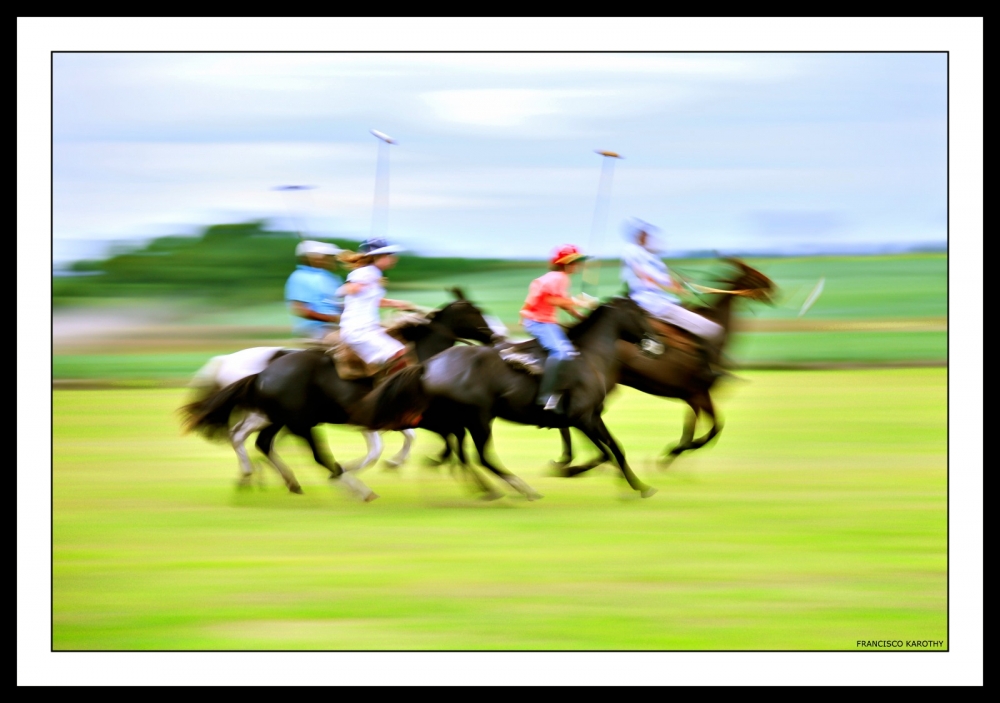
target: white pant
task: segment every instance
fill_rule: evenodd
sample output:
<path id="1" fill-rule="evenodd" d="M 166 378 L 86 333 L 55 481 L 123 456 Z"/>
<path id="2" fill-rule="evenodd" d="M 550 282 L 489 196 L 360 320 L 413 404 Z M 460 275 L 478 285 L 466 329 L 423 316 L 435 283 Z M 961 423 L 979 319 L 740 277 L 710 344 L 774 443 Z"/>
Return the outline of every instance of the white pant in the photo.
<path id="1" fill-rule="evenodd" d="M 653 316 L 668 323 L 673 324 L 698 336 L 711 341 L 718 341 L 724 333 L 722 326 L 696 313 L 692 312 L 669 300 L 652 292 L 639 292 L 632 295 L 632 299 L 642 308 Z"/>
<path id="2" fill-rule="evenodd" d="M 383 364 L 405 348 L 401 343 L 391 337 L 380 327 L 371 327 L 359 329 L 350 329 L 341 327 L 341 340 L 345 343 L 360 357 L 368 364 Z"/>

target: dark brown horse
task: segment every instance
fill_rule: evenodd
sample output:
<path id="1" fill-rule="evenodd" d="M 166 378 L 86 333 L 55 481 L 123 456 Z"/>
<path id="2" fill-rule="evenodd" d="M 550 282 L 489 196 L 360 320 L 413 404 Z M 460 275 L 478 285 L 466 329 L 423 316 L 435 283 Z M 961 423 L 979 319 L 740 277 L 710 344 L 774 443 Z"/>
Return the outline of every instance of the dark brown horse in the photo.
<path id="1" fill-rule="evenodd" d="M 666 349 L 658 356 L 649 356 L 636 345 L 620 341 L 615 348 L 621 366 L 617 382 L 652 395 L 683 400 L 690 407 L 679 444 L 665 449 L 662 462 L 667 466 L 683 452 L 700 448 L 717 436 L 722 429 L 710 393 L 718 377 L 706 372 L 704 354 L 698 352 L 700 342 L 678 328 L 668 328 L 660 340 Z M 725 333 L 717 351 L 721 354 L 729 340 L 732 327 L 734 302 L 740 298 L 771 303 L 777 288 L 768 277 L 737 259 L 727 257 L 724 261 L 735 269 L 735 274 L 720 283 L 720 288 L 706 290 L 726 290 L 707 294 L 713 299 L 707 306 L 688 308 L 723 326 Z M 611 459 L 606 453 L 589 463 L 578 467 L 566 468 L 572 460 L 572 448 L 568 428 L 562 430 L 563 456 L 554 463 L 563 475 L 574 476 Z M 705 435 L 696 439 L 694 433 L 698 419 L 703 414 L 711 420 L 712 426 Z"/>
<path id="2" fill-rule="evenodd" d="M 639 480 L 628 465 L 624 452 L 601 418 L 607 391 L 613 386 L 618 364 L 615 358 L 616 343 L 621 340 L 638 343 L 652 334 L 648 319 L 636 303 L 627 298 L 616 298 L 599 306 L 585 319 L 568 330 L 567 335 L 581 354 L 568 366 L 563 412 L 547 411 L 536 403 L 539 378 L 514 369 L 495 348 L 484 346 L 452 347 L 422 363 L 398 373 L 355 406 L 355 423 L 374 429 L 396 429 L 395 419 L 416 413 L 436 412 L 442 423 L 439 434 L 462 436 L 462 428 L 471 435 L 481 464 L 531 500 L 539 496 L 527 484 L 492 461 L 485 451 L 491 439 L 493 420 L 498 417 L 516 423 L 542 427 L 565 428 L 573 427 L 584 433 L 606 456 L 612 456 L 631 488 L 647 498 L 657 491 Z"/>

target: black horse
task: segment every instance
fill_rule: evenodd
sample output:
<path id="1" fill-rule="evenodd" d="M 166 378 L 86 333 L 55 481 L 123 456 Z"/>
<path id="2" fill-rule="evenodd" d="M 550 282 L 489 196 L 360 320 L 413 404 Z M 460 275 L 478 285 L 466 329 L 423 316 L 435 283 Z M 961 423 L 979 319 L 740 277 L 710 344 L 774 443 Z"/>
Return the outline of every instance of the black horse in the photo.
<path id="1" fill-rule="evenodd" d="M 721 432 L 722 425 L 717 416 L 710 392 L 719 377 L 704 373 L 704 355 L 697 353 L 698 342 L 679 329 L 662 329 L 665 346 L 664 353 L 651 357 L 633 344 L 619 343 L 615 350 L 621 363 L 618 383 L 652 395 L 682 400 L 690 406 L 680 443 L 664 451 L 663 462 L 667 465 L 683 452 L 701 448 Z M 719 283 L 726 292 L 709 293 L 714 299 L 708 306 L 689 308 L 720 325 L 725 331 L 718 351 L 724 350 L 730 336 L 734 300 L 740 298 L 771 303 L 777 288 L 767 276 L 737 259 L 727 257 L 724 262 L 736 269 L 735 274 Z M 554 463 L 565 475 L 574 476 L 611 459 L 606 453 L 581 467 L 568 467 L 572 459 L 572 447 L 568 428 L 561 430 L 564 455 Z M 709 418 L 713 424 L 704 436 L 694 439 L 696 422 L 702 413 Z"/>
<path id="2" fill-rule="evenodd" d="M 301 487 L 274 451 L 274 441 L 279 431 L 285 427 L 308 443 L 316 461 L 329 470 L 332 478 L 343 478 L 343 482 L 368 501 L 377 496 L 342 468 L 317 440 L 313 429 L 320 424 L 364 424 L 353 419 L 352 410 L 367 408 L 359 402 L 373 390 L 374 378 L 347 380 L 341 378 L 330 355 L 323 349 L 307 349 L 279 357 L 258 374 L 251 375 L 207 397 L 183 407 L 187 429 L 199 431 L 210 438 L 221 437 L 228 428 L 233 411 L 239 409 L 257 412 L 271 422 L 261 429 L 255 444 L 283 476 L 291 492 L 301 493 Z M 405 325 L 397 331 L 398 336 L 413 343 L 417 361 L 423 361 L 461 341 L 470 340 L 488 344 L 496 340 L 497 336 L 478 308 L 466 299 L 462 290 L 452 289 L 457 300 L 429 314 L 422 322 Z M 407 429 L 383 423 L 369 429 Z M 443 426 L 439 432 L 448 445 L 449 435 Z M 427 429 L 435 430 L 436 426 L 431 415 Z"/>
<path id="3" fill-rule="evenodd" d="M 629 485 L 645 497 L 653 495 L 656 490 L 638 480 L 628 465 L 624 454 L 601 417 L 607 392 L 617 377 L 616 342 L 636 342 L 652 334 L 646 316 L 636 304 L 627 298 L 617 298 L 600 306 L 584 320 L 568 330 L 568 336 L 581 353 L 568 367 L 564 379 L 563 412 L 546 411 L 536 403 L 539 378 L 514 369 L 491 347 L 455 347 L 397 375 L 397 382 L 378 389 L 368 398 L 370 418 L 400 417 L 410 412 L 432 410 L 444 401 L 449 403 L 450 418 L 442 411 L 437 419 L 457 435 L 463 427 L 472 435 L 481 464 L 530 498 L 536 495 L 521 481 L 490 461 L 486 454 L 493 419 L 499 417 L 517 423 L 549 428 L 578 428 L 603 452 L 610 450 Z"/>

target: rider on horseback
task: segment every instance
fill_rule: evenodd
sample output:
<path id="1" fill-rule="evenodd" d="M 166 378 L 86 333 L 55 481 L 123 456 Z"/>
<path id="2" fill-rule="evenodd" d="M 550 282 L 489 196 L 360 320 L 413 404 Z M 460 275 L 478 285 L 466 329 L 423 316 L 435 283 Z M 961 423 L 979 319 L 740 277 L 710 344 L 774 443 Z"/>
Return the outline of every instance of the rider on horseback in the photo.
<path id="1" fill-rule="evenodd" d="M 722 326 L 681 306 L 677 294 L 684 292 L 684 288 L 672 279 L 664 262 L 657 255 L 659 248 L 651 232 L 652 226 L 636 219 L 632 225 L 631 240 L 623 251 L 621 275 L 628 287 L 629 297 L 653 317 L 687 331 L 696 336 L 702 342 L 700 349 L 708 369 L 708 375 L 714 377 L 722 374 L 717 370 L 718 358 L 718 345 L 724 334 Z"/>
<path id="2" fill-rule="evenodd" d="M 361 244 L 357 253 L 346 252 L 340 256 L 341 261 L 353 269 L 347 277 L 347 281 L 338 291 L 344 298 L 344 310 L 340 319 L 341 340 L 349 346 L 366 364 L 381 364 L 389 374 L 407 365 L 405 358 L 406 349 L 403 344 L 386 334 L 380 323 L 379 308 L 386 307 L 405 310 L 414 309 L 414 305 L 409 302 L 385 298 L 384 273 L 399 261 L 395 254 L 403 250 L 401 246 L 388 244 L 384 239 L 369 239 Z"/>
<path id="3" fill-rule="evenodd" d="M 292 331 L 299 336 L 318 341 L 337 328 L 344 302 L 337 292 L 343 281 L 329 270 L 342 250 L 329 243 L 306 240 L 296 246 L 295 254 L 302 261 L 286 282 L 285 297 L 293 315 L 299 318 Z"/>
<path id="4" fill-rule="evenodd" d="M 556 250 L 550 261 L 551 270 L 531 283 L 528 296 L 520 312 L 524 329 L 536 339 L 549 353 L 540 384 L 537 402 L 547 410 L 557 410 L 561 394 L 557 386 L 562 369 L 567 362 L 579 354 L 556 320 L 556 308 L 561 308 L 580 320 L 585 317 L 577 311 L 577 305 L 569 296 L 570 276 L 585 257 L 575 245 L 565 245 Z"/>

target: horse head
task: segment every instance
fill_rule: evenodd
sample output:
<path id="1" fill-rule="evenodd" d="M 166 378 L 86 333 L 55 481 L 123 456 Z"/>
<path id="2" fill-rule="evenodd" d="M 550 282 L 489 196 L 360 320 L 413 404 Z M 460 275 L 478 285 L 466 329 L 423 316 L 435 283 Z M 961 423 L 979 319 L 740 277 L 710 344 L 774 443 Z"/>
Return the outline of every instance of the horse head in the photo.
<path id="1" fill-rule="evenodd" d="M 492 344 L 504 338 L 505 334 L 501 332 L 502 325 L 497 321 L 491 324 L 476 305 L 469 301 L 460 288 L 456 287 L 449 290 L 457 299 L 430 314 L 430 320 L 445 327 L 457 338 L 474 340 L 487 345 Z"/>
<path id="2" fill-rule="evenodd" d="M 738 271 L 732 278 L 724 279 L 723 283 L 728 285 L 735 291 L 739 291 L 738 295 L 757 301 L 773 304 L 777 288 L 773 281 L 761 272 L 751 267 L 741 260 L 731 257 L 727 257 L 722 260 L 734 267 Z"/>

